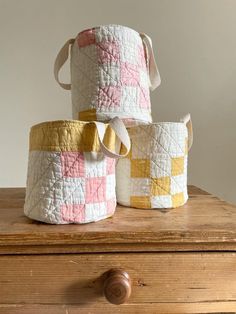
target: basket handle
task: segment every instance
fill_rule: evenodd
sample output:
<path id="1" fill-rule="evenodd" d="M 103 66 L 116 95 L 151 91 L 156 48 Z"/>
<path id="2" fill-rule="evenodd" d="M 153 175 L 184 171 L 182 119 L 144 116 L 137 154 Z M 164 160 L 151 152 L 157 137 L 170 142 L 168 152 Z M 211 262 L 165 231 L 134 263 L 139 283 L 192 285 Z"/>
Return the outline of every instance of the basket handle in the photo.
<path id="1" fill-rule="evenodd" d="M 188 150 L 190 150 L 192 146 L 193 142 L 193 130 L 191 116 L 189 113 L 185 115 L 180 121 L 184 123 L 186 125 L 188 132 Z"/>
<path id="2" fill-rule="evenodd" d="M 104 123 L 96 121 L 92 121 L 96 126 L 99 140 L 102 152 L 107 156 L 112 158 L 116 158 L 116 159 L 124 157 L 129 153 L 131 145 L 130 138 L 127 130 L 123 122 L 120 118 L 116 117 L 112 119 L 111 119 L 109 123 L 110 126 L 114 131 L 116 135 L 119 139 L 126 149 L 126 151 L 124 154 L 120 154 L 112 151 L 107 148 L 103 142 L 104 137 L 106 129 Z"/>
<path id="3" fill-rule="evenodd" d="M 148 54 L 148 62 L 147 62 L 149 70 L 150 88 L 152 91 L 156 89 L 161 83 L 161 80 L 159 72 L 154 55 L 152 44 L 152 40 L 151 39 L 148 35 L 144 33 L 140 33 L 140 36 L 143 42 L 147 48 Z"/>
<path id="4" fill-rule="evenodd" d="M 71 90 L 71 84 L 62 83 L 59 79 L 59 74 L 60 70 L 67 60 L 69 55 L 70 47 L 73 43 L 74 43 L 75 39 L 69 39 L 63 46 L 58 53 L 54 63 L 54 76 L 59 85 L 64 89 L 69 90 Z"/>

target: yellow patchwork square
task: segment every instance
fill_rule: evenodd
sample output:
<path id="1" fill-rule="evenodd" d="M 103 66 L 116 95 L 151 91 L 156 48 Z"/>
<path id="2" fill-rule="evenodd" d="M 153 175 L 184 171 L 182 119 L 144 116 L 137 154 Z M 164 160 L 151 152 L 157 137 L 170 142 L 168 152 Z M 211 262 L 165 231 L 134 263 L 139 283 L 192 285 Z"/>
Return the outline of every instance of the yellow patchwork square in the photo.
<path id="1" fill-rule="evenodd" d="M 178 207 L 184 204 L 184 195 L 181 191 L 181 193 L 178 193 L 174 195 L 172 195 L 172 206 L 173 208 Z"/>
<path id="2" fill-rule="evenodd" d="M 150 176 L 150 160 L 148 159 L 132 159 L 131 162 L 131 178 L 149 178 Z"/>
<path id="3" fill-rule="evenodd" d="M 130 206 L 132 207 L 145 209 L 149 209 L 151 208 L 151 204 L 150 197 L 148 196 L 131 196 L 130 199 Z"/>
<path id="4" fill-rule="evenodd" d="M 184 173 L 184 157 L 177 157 L 175 158 L 171 158 L 171 175 L 174 176 L 180 175 Z"/>
<path id="5" fill-rule="evenodd" d="M 96 121 L 97 119 L 96 113 L 96 109 L 90 109 L 88 110 L 82 111 L 78 113 L 78 119 L 84 121 Z"/>
<path id="6" fill-rule="evenodd" d="M 170 193 L 170 184 L 171 182 L 170 177 L 163 177 L 159 178 L 152 178 L 151 181 L 151 194 L 152 196 L 169 195 Z"/>

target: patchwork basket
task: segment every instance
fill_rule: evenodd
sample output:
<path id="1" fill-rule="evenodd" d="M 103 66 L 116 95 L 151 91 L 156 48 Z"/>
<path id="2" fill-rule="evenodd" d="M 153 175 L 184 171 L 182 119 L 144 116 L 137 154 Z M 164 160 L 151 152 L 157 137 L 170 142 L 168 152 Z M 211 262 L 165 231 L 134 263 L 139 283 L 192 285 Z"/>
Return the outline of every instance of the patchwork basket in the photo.
<path id="1" fill-rule="evenodd" d="M 60 51 L 55 61 L 54 68 L 54 74 L 57 81 L 63 89 L 71 90 L 72 95 L 73 113 L 73 118 L 89 121 L 95 120 L 100 121 L 107 121 L 116 116 L 122 118 L 126 125 L 131 125 L 139 122 L 146 123 L 152 121 L 149 88 L 154 89 L 160 85 L 160 77 L 154 57 L 151 39 L 145 34 L 141 34 L 130 28 L 118 25 L 106 25 L 89 29 L 79 33 L 75 39 L 69 39 Z M 71 45 L 71 52 L 70 64 L 71 72 L 71 84 L 67 84 L 61 83 L 58 76 L 61 68 L 68 58 Z"/>
<path id="2" fill-rule="evenodd" d="M 157 123 L 129 128 L 129 133 L 131 141 L 131 149 L 129 154 L 125 158 L 118 161 L 116 172 L 117 186 L 117 200 L 120 205 L 146 209 L 153 208 L 174 208 L 182 205 L 188 200 L 187 185 L 187 167 L 188 151 L 192 144 L 192 125 L 190 115 L 186 115 L 179 123 L 165 122 L 167 123 Z"/>
<path id="3" fill-rule="evenodd" d="M 130 146 L 129 138 L 126 129 L 121 129 L 117 117 L 107 125 L 98 122 L 64 121 L 45 122 L 32 127 L 30 134 L 30 145 L 26 196 L 24 208 L 25 215 L 33 219 L 53 224 L 86 223 L 100 220 L 113 215 L 116 205 L 115 182 L 115 159 L 121 157 L 117 151 L 116 145 L 121 142 L 117 139 L 116 134 L 127 148 L 126 155 L 129 150 Z"/>

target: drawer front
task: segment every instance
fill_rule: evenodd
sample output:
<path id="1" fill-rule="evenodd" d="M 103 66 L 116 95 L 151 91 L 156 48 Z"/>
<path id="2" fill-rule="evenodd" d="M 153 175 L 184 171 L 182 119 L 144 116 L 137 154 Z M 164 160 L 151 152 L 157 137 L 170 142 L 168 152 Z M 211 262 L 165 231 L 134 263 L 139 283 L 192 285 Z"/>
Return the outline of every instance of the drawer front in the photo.
<path id="1" fill-rule="evenodd" d="M 85 305 L 92 308 L 95 304 L 110 308 L 108 302 L 103 295 L 103 287 L 104 273 L 113 268 L 120 268 L 126 271 L 131 279 L 131 295 L 126 305 L 119 305 L 127 310 L 133 306 L 137 306 L 137 313 L 139 313 L 138 304 L 150 303 L 150 311 L 158 302 L 162 311 L 168 309 L 172 304 L 177 303 L 175 309 L 180 308 L 185 304 L 190 310 L 191 306 L 196 314 L 197 310 L 193 304 L 199 303 L 210 311 L 211 305 L 215 312 L 216 307 L 225 304 L 225 308 L 236 311 L 236 255 L 232 253 L 141 253 L 128 253 L 108 254 L 78 254 L 56 255 L 0 256 L 0 310 L 7 307 L 11 314 L 11 304 L 18 304 L 18 311 L 24 303 L 25 310 L 35 304 L 47 304 L 52 306 L 61 305 L 69 305 L 83 308 Z"/>

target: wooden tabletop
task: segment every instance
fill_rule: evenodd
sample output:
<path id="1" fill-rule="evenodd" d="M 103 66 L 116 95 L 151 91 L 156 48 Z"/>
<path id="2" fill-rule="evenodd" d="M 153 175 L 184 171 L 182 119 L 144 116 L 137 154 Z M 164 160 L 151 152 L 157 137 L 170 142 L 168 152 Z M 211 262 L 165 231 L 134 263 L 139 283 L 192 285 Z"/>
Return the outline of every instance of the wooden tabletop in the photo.
<path id="1" fill-rule="evenodd" d="M 0 189 L 0 254 L 49 253 L 101 252 L 130 251 L 236 251 L 236 206 L 227 203 L 194 186 L 189 186 L 189 192 L 190 198 L 187 204 L 179 208 L 168 210 L 146 210 L 129 208 L 118 206 L 115 215 L 111 218 L 99 222 L 82 225 L 49 225 L 31 220 L 24 216 L 23 209 L 25 188 L 6 188 Z"/>

